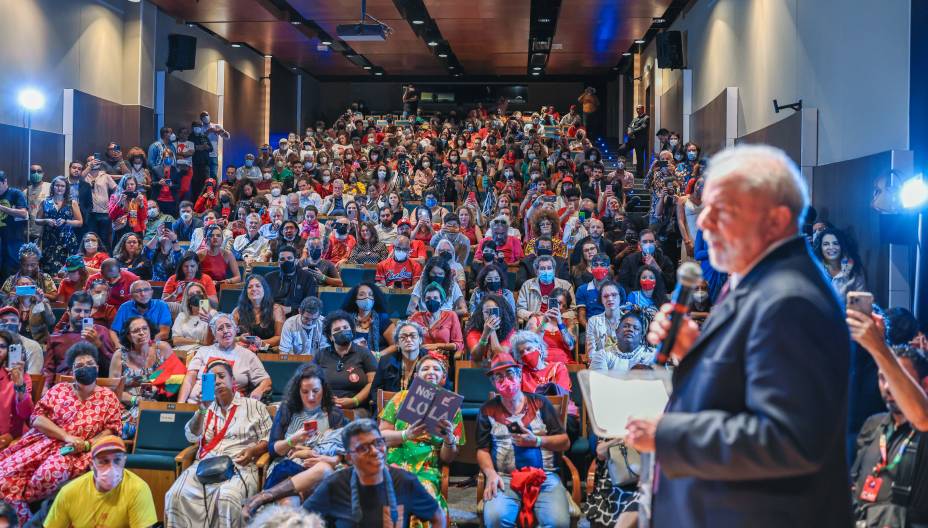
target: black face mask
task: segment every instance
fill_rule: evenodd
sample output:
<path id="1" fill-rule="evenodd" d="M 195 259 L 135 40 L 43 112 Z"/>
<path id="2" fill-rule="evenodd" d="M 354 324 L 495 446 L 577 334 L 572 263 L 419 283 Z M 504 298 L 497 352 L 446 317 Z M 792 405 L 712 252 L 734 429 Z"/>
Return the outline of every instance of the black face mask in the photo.
<path id="1" fill-rule="evenodd" d="M 340 346 L 344 346 L 349 344 L 353 339 L 353 332 L 350 330 L 345 330 L 347 331 L 340 332 L 333 335 L 333 339 L 334 343 Z"/>
<path id="2" fill-rule="evenodd" d="M 552 254 L 552 250 L 550 248 L 546 248 L 536 247 L 536 254 L 539 256 L 547 255 L 551 255 Z"/>
<path id="3" fill-rule="evenodd" d="M 198 307 L 201 300 L 202 300 L 206 297 L 203 296 L 198 294 L 194 294 L 188 298 L 188 307 L 192 308 L 194 307 Z"/>
<path id="4" fill-rule="evenodd" d="M 434 274 L 430 274 L 429 277 L 430 281 L 442 284 L 445 278 L 444 276 L 439 276 Z"/>
<path id="5" fill-rule="evenodd" d="M 338 234 L 343 235 L 347 234 L 349 226 L 346 224 L 343 224 L 339 223 L 335 225 L 335 230 Z"/>
<path id="6" fill-rule="evenodd" d="M 143 304 L 136 301 L 136 305 L 140 310 L 144 311 L 148 309 L 151 304 L 150 300 L 149 302 Z"/>
<path id="7" fill-rule="evenodd" d="M 292 274 L 295 270 L 296 266 L 294 261 L 280 261 L 280 268 L 282 273 L 287 275 Z"/>
<path id="8" fill-rule="evenodd" d="M 433 299 L 428 299 L 424 303 L 428 312 L 434 314 L 440 309 L 441 305 L 441 301 Z"/>
<path id="9" fill-rule="evenodd" d="M 492 262 L 495 258 L 495 252 L 484 252 L 483 254 L 483 258 L 484 262 Z"/>
<path id="10" fill-rule="evenodd" d="M 320 248 L 311 248 L 309 251 L 309 255 L 311 259 L 316 260 L 320 258 L 322 253 L 322 249 Z"/>
<path id="11" fill-rule="evenodd" d="M 453 256 L 451 252 L 445 251 L 443 251 L 439 253 L 439 257 L 443 259 L 446 263 L 451 261 Z"/>
<path id="12" fill-rule="evenodd" d="M 94 366 L 85 366 L 73 370 L 73 374 L 76 381 L 81 385 L 87 386 L 92 384 L 97 380 L 98 374 L 98 367 Z"/>
<path id="13" fill-rule="evenodd" d="M 501 290 L 501 281 L 497 280 L 491 280 L 493 281 L 487 280 L 489 281 L 485 281 L 485 286 L 487 291 L 495 292 Z"/>

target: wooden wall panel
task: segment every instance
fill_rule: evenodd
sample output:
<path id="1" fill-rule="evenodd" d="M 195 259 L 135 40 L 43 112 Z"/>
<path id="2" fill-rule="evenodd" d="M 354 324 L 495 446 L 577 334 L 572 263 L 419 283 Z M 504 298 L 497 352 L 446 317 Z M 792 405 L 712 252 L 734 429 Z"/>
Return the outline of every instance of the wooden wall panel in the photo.
<path id="1" fill-rule="evenodd" d="M 26 185 L 27 173 L 27 128 L 4 124 L 0 124 L 0 169 L 7 174 L 10 184 L 17 187 L 22 187 Z M 42 165 L 46 172 L 46 180 L 50 180 L 50 177 L 64 173 L 66 160 L 64 158 L 64 136 L 60 134 L 32 130 L 32 160 Z"/>
<path id="2" fill-rule="evenodd" d="M 701 148 L 704 155 L 709 156 L 725 148 L 726 144 L 727 93 L 723 90 L 717 97 L 691 115 L 691 129 L 690 136 Z"/>
<path id="3" fill-rule="evenodd" d="M 139 146 L 144 150 L 155 138 L 153 109 L 137 105 L 123 105 L 76 90 L 74 90 L 74 114 L 73 118 L 74 128 L 73 150 L 75 159 L 83 160 L 94 152 L 104 152 L 109 141 L 114 141 L 120 144 L 124 153 L 134 146 Z"/>
<path id="4" fill-rule="evenodd" d="M 673 75 L 674 81 L 661 96 L 660 100 L 661 108 L 660 118 L 661 122 L 659 128 L 665 128 L 673 132 L 683 133 L 683 82 L 682 75 Z"/>
<path id="5" fill-rule="evenodd" d="M 214 119 L 218 114 L 218 96 L 169 74 L 165 76 L 164 119 L 165 126 L 176 128 L 182 125 L 189 127 L 193 121 L 198 121 L 200 112 L 206 110 Z"/>
<path id="6" fill-rule="evenodd" d="M 244 163 L 244 156 L 248 153 L 257 154 L 258 146 L 266 141 L 260 137 L 262 126 L 262 101 L 260 81 L 254 79 L 240 72 L 234 68 L 225 68 L 224 122 L 222 124 L 230 134 L 230 139 L 223 142 L 223 164 L 233 163 L 238 166 Z M 295 114 L 295 98 L 292 110 Z"/>
<path id="7" fill-rule="evenodd" d="M 871 209 L 870 203 L 874 181 L 891 166 L 891 152 L 887 151 L 856 159 L 815 167 L 813 173 L 813 206 L 817 209 L 819 219 L 828 221 L 840 229 L 847 231 L 856 241 L 866 270 L 867 284 L 879 304 L 886 306 L 888 295 L 889 258 L 888 245 L 882 242 L 880 235 L 880 215 Z"/>
<path id="8" fill-rule="evenodd" d="M 802 118 L 800 112 L 794 112 L 792 115 L 759 130 L 740 137 L 735 140 L 736 145 L 747 144 L 765 144 L 774 146 L 784 150 L 797 166 L 801 166 Z"/>

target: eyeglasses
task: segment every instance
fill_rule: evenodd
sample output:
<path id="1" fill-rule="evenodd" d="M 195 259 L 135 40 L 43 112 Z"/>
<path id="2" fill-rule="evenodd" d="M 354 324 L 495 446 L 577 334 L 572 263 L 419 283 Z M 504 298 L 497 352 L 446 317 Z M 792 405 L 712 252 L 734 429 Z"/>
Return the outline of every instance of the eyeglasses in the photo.
<path id="1" fill-rule="evenodd" d="M 516 380 L 519 376 L 519 370 L 510 368 L 505 371 L 493 373 L 491 376 L 491 381 L 496 382 L 502 381 L 505 379 L 512 380 Z"/>
<path id="2" fill-rule="evenodd" d="M 412 332 L 414 333 L 405 333 L 401 334 L 397 337 L 402 341 L 407 340 L 414 340 L 419 338 L 419 334 L 416 332 Z"/>
<path id="3" fill-rule="evenodd" d="M 377 451 L 383 451 L 386 446 L 386 442 L 381 436 L 372 441 L 357 446 L 350 450 L 351 452 L 357 455 L 365 455 Z"/>
<path id="4" fill-rule="evenodd" d="M 98 365 L 94 362 L 90 361 L 92 362 L 78 363 L 73 364 L 72 371 L 80 368 L 87 367 L 97 367 Z"/>
<path id="5" fill-rule="evenodd" d="M 133 294 L 138 293 L 148 293 L 153 291 L 154 290 L 150 287 L 146 287 L 148 288 L 138 288 L 136 289 L 132 292 Z"/>

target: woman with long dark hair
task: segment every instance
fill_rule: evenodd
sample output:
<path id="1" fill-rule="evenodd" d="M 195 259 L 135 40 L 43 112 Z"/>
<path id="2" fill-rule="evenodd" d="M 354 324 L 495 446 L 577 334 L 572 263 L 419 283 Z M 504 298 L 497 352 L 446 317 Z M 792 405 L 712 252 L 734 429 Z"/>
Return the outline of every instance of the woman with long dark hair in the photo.
<path id="1" fill-rule="evenodd" d="M 36 225 L 45 225 L 42 235 L 43 258 L 41 262 L 43 271 L 53 275 L 59 272 L 64 265 L 67 257 L 77 252 L 78 244 L 76 229 L 83 225 L 82 215 L 77 201 L 70 198 L 69 185 L 66 179 L 62 176 L 57 176 L 52 181 L 50 187 L 50 195 L 42 203 L 35 221 Z"/>
<path id="2" fill-rule="evenodd" d="M 218 305 L 218 295 L 214 281 L 210 276 L 202 272 L 198 255 L 192 251 L 188 251 L 181 256 L 176 266 L 174 274 L 168 277 L 163 289 L 162 298 L 165 302 L 176 301 L 182 296 L 187 284 L 194 282 L 201 285 L 206 296 L 213 305 Z"/>
<path id="3" fill-rule="evenodd" d="M 386 298 L 378 286 L 367 281 L 354 287 L 347 294 L 341 309 L 354 316 L 355 321 L 354 336 L 356 340 L 363 339 L 363 343 L 377 358 L 385 348 L 393 344 L 392 337 L 394 328 L 388 312 Z"/>
<path id="4" fill-rule="evenodd" d="M 510 340 L 516 329 L 516 316 L 508 302 L 496 294 L 488 293 L 483 296 L 477 308 L 471 315 L 468 321 L 468 330 L 465 337 L 465 345 L 473 361 L 491 360 L 497 354 L 501 352 L 508 352 Z"/>
<path id="5" fill-rule="evenodd" d="M 638 269 L 635 285 L 638 287 L 630 293 L 627 300 L 629 303 L 650 311 L 655 311 L 667 301 L 666 291 L 661 272 L 653 267 L 647 266 L 643 266 Z"/>
<path id="6" fill-rule="evenodd" d="M 285 318 L 283 307 L 274 303 L 273 295 L 267 282 L 264 277 L 258 274 L 252 274 L 246 279 L 244 288 L 240 294 L 238 304 L 232 313 L 235 322 L 241 330 L 242 334 L 240 339 L 245 345 L 260 348 L 264 345 L 271 347 L 279 344 L 281 331 Z"/>
<path id="7" fill-rule="evenodd" d="M 347 421 L 341 409 L 335 406 L 332 391 L 326 379 L 325 373 L 316 363 L 304 363 L 295 373 L 285 388 L 282 401 L 275 416 L 269 439 L 269 450 L 272 461 L 264 487 L 265 491 L 279 483 L 305 471 L 316 476 L 313 480 L 317 482 L 332 472 L 341 459 L 339 430 Z"/>
<path id="8" fill-rule="evenodd" d="M 421 277 L 414 287 L 407 310 L 409 315 L 418 311 L 426 310 L 423 292 L 425 286 L 433 282 L 438 283 L 446 293 L 445 299 L 440 308 L 442 310 L 452 310 L 461 316 L 467 314 L 467 304 L 460 287 L 454 279 L 449 261 L 436 256 L 428 260 L 423 270 Z"/>
<path id="9" fill-rule="evenodd" d="M 119 263 L 120 268 L 126 269 L 140 278 L 147 280 L 151 280 L 152 272 L 151 261 L 145 258 L 143 254 L 142 235 L 132 232 L 125 232 L 116 244 L 113 252 L 113 256 Z"/>
<path id="10" fill-rule="evenodd" d="M 813 239 L 813 252 L 823 264 L 841 301 L 845 303 L 847 292 L 852 291 L 866 291 L 865 271 L 855 246 L 849 239 L 844 232 L 834 228 L 826 228 Z"/>

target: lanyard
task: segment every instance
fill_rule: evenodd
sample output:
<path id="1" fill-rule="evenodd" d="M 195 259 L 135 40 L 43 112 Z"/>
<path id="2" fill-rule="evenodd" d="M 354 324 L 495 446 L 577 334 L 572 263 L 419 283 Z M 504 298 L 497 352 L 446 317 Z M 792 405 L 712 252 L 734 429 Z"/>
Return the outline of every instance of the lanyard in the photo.
<path id="1" fill-rule="evenodd" d="M 888 454 L 887 450 L 888 436 L 885 430 L 881 433 L 879 446 L 880 450 L 881 458 L 880 462 L 875 465 L 871 473 L 876 477 L 882 470 L 892 471 L 899 463 L 909 443 L 914 435 L 915 431 L 913 428 L 908 434 L 903 441 L 900 446 L 892 461 L 887 464 L 887 458 Z"/>
<path id="2" fill-rule="evenodd" d="M 228 428 L 232 421 L 237 409 L 237 405 L 233 405 L 230 410 L 222 430 L 217 432 L 217 424 L 213 423 L 213 435 L 210 441 L 204 445 L 203 442 L 203 438 L 201 438 L 201 446 L 198 454 L 198 458 L 201 459 L 218 445 L 225 436 Z M 209 425 L 215 420 L 215 414 L 210 410 L 204 429 L 204 439 L 205 437 L 205 431 L 209 429 Z"/>

